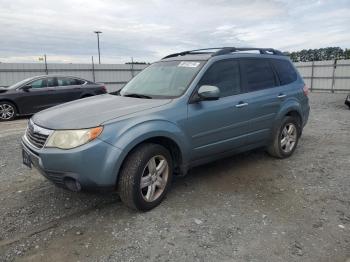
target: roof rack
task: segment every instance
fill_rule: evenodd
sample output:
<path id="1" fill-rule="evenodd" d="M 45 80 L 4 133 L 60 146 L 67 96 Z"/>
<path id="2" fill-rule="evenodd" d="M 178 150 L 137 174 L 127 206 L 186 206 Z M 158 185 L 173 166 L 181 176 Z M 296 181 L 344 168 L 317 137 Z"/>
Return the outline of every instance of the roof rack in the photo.
<path id="1" fill-rule="evenodd" d="M 280 55 L 284 54 L 280 51 L 275 49 L 269 48 L 258 48 L 238 47 L 220 47 L 216 48 L 210 48 L 191 50 L 177 53 L 171 54 L 162 58 L 163 59 L 165 59 L 173 57 L 182 56 L 190 54 L 213 54 L 210 56 L 216 56 L 228 54 L 236 52 L 253 51 L 259 51 L 261 55 L 262 54 Z M 218 50 L 216 51 L 213 50 Z"/>

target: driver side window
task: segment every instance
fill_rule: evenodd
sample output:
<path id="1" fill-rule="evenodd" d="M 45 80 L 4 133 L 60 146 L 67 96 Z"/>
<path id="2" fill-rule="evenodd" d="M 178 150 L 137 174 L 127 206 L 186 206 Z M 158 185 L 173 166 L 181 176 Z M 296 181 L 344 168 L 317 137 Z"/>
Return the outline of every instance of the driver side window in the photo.
<path id="1" fill-rule="evenodd" d="M 40 79 L 38 80 L 37 80 L 33 82 L 30 84 L 32 88 L 40 88 L 47 87 L 47 80 L 45 79 Z"/>
<path id="2" fill-rule="evenodd" d="M 234 60 L 223 60 L 214 63 L 205 73 L 199 83 L 199 86 L 205 85 L 209 85 L 218 87 L 220 91 L 220 97 L 224 97 L 234 95 L 241 93 L 240 80 L 239 65 L 238 61 Z"/>

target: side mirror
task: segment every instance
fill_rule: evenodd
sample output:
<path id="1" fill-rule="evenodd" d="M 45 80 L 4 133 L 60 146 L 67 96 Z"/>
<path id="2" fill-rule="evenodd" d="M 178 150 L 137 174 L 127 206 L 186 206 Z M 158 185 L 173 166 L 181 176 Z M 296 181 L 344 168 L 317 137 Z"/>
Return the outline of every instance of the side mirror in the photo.
<path id="1" fill-rule="evenodd" d="M 220 96 L 220 91 L 218 87 L 214 86 L 206 85 L 204 85 L 200 87 L 198 91 L 198 95 L 201 100 L 218 100 Z"/>
<path id="2" fill-rule="evenodd" d="M 28 84 L 26 85 L 21 88 L 22 90 L 28 92 L 26 91 L 30 91 L 28 90 L 32 88 L 31 84 Z"/>

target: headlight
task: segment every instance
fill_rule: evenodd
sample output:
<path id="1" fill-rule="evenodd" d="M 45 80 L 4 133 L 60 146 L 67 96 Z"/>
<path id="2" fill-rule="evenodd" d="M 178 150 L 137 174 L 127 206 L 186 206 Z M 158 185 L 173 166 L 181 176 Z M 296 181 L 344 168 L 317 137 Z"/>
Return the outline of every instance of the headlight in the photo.
<path id="1" fill-rule="evenodd" d="M 96 128 L 77 130 L 58 130 L 53 132 L 50 136 L 45 146 L 46 147 L 53 147 L 63 149 L 71 149 L 80 146 L 89 142 L 95 139 L 102 133 L 103 127 L 94 127 Z"/>

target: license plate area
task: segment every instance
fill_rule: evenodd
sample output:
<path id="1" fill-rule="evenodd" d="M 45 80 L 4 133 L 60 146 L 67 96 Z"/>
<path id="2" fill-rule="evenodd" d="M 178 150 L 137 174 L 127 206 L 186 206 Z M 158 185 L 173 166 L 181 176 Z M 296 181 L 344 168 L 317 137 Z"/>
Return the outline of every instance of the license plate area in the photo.
<path id="1" fill-rule="evenodd" d="M 23 164 L 26 166 L 31 169 L 32 167 L 32 160 L 30 154 L 24 149 L 22 149 L 22 156 Z"/>

